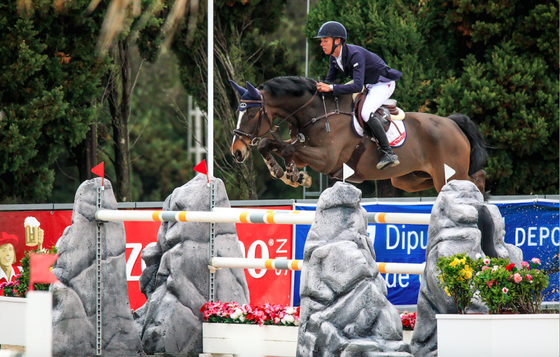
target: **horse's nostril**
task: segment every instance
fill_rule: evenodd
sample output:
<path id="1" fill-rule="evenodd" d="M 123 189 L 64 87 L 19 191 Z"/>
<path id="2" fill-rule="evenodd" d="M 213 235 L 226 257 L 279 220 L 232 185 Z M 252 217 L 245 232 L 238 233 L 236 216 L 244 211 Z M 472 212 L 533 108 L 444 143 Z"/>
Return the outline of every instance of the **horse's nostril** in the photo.
<path id="1" fill-rule="evenodd" d="M 242 154 L 240 150 L 236 150 L 234 154 L 235 159 L 239 162 L 242 160 Z"/>

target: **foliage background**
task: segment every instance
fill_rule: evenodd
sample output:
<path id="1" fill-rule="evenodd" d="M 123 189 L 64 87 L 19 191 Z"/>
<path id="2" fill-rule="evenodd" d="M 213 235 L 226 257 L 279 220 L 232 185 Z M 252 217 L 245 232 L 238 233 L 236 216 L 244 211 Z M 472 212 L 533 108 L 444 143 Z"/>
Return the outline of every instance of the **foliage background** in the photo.
<path id="1" fill-rule="evenodd" d="M 558 98 L 558 1 L 527 1 L 361 0 L 313 0 L 306 20 L 306 2 L 291 0 L 219 0 L 215 2 L 215 119 L 216 175 L 225 181 L 231 199 L 264 198 L 302 198 L 302 189 L 293 189 L 271 179 L 256 150 L 244 165 L 233 164 L 228 152 L 238 99 L 229 85 L 230 78 L 243 85 L 247 80 L 256 85 L 278 75 L 305 75 L 305 39 L 309 40 L 310 61 L 309 77 L 325 77 L 328 61 L 312 38 L 323 21 L 334 20 L 344 23 L 349 33 L 349 43 L 360 45 L 380 55 L 391 66 L 404 72 L 394 95 L 404 110 L 446 115 L 461 111 L 476 122 L 490 146 L 487 188 L 497 195 L 559 193 Z M 111 78 L 124 83 L 115 73 L 122 64 L 118 56 L 99 57 L 95 47 L 110 1 L 102 0 L 93 12 L 86 11 L 90 0 L 63 1 L 37 0 L 26 13 L 18 12 L 15 0 L 0 4 L 0 194 L 1 203 L 72 202 L 75 191 L 85 176 L 83 162 L 93 126 L 98 162 L 105 161 L 108 178 L 115 181 L 115 135 L 111 128 L 111 107 L 107 94 Z M 194 159 L 187 154 L 187 138 L 193 131 L 187 124 L 187 95 L 192 95 L 202 108 L 206 109 L 206 2 L 200 2 L 197 11 L 190 9 L 184 20 L 179 22 L 168 51 L 162 52 L 164 37 L 161 31 L 175 1 L 142 1 L 142 17 L 128 16 L 118 41 L 129 46 L 131 81 L 128 123 L 130 177 L 130 199 L 134 201 L 162 201 L 178 186 L 193 178 Z M 382 181 L 360 184 L 364 197 L 408 195 Z M 187 27 L 191 18 L 199 21 L 194 29 Z M 436 191 L 426 191 L 414 195 L 433 196 Z"/>

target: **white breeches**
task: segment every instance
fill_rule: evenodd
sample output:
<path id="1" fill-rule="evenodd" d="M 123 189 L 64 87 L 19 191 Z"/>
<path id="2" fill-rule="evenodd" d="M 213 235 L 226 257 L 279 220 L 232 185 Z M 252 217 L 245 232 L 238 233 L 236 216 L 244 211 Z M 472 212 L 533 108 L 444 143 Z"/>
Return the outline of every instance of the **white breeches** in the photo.
<path id="1" fill-rule="evenodd" d="M 382 104 L 390 98 L 393 93 L 395 89 L 396 83 L 393 81 L 389 82 L 380 82 L 376 84 L 367 84 L 366 86 L 369 91 L 364 103 L 361 114 L 364 121 L 367 122 L 369 119 L 371 113 L 376 111 Z"/>

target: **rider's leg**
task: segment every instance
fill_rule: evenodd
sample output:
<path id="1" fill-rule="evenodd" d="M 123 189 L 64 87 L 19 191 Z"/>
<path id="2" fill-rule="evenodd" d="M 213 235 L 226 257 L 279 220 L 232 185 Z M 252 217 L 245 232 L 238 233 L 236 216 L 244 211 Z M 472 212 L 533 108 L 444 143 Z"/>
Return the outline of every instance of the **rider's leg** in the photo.
<path id="1" fill-rule="evenodd" d="M 383 154 L 379 161 L 377 165 L 377 169 L 381 170 L 387 167 L 392 167 L 396 166 L 400 163 L 396 154 L 392 150 L 390 146 L 384 130 L 383 126 L 377 116 L 373 113 L 371 113 L 369 119 L 366 123 L 377 140 L 379 144 L 382 154 Z"/>
<path id="2" fill-rule="evenodd" d="M 379 107 L 391 96 L 395 89 L 395 81 L 384 83 L 381 82 L 374 85 L 367 85 L 369 91 L 364 103 L 361 114 L 363 119 L 379 143 L 382 155 L 377 166 L 378 169 L 383 169 L 389 166 L 393 167 L 399 164 L 399 161 L 397 156 L 392 150 L 388 142 L 385 132 L 381 123 L 374 114 Z"/>

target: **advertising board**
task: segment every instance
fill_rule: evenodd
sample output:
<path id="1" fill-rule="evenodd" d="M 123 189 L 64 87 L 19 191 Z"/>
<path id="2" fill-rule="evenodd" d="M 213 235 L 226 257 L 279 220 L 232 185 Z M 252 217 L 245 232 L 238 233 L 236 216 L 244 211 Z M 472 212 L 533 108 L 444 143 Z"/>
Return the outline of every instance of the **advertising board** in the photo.
<path id="1" fill-rule="evenodd" d="M 13 265 L 20 266 L 19 262 L 24 255 L 24 251 L 38 249 L 37 245 L 33 246 L 26 246 L 24 222 L 27 217 L 33 217 L 40 223 L 40 227 L 44 232 L 43 248 L 51 249 L 62 235 L 65 229 L 72 224 L 72 211 L 66 210 L 53 210 L 51 211 L 0 211 L 0 233 L 5 232 L 18 238 L 18 242 L 15 247 L 17 262 Z M 245 224 L 236 224 L 240 246 L 246 258 L 292 258 L 293 227 L 289 225 Z M 124 222 L 126 237 L 126 271 L 130 305 L 132 309 L 137 309 L 145 303 L 146 298 L 140 291 L 139 280 L 145 265 L 141 257 L 141 251 L 148 246 L 156 243 L 157 234 L 160 226 L 160 222 Z M 262 270 L 248 269 L 245 273 L 251 297 L 251 303 L 258 305 L 268 302 L 276 304 L 289 305 L 291 301 L 292 281 L 291 272 L 287 271 Z M 272 209 L 292 209 L 292 206 L 261 207 Z"/>

